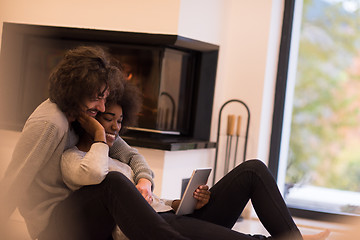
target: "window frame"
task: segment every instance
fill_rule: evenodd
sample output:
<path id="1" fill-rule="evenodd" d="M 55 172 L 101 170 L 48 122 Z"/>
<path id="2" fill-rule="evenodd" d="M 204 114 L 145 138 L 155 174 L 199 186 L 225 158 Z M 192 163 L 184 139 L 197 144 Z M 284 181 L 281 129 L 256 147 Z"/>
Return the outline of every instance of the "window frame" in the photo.
<path id="1" fill-rule="evenodd" d="M 268 168 L 278 183 L 279 173 L 281 144 L 283 132 L 284 118 L 286 99 L 286 95 L 288 84 L 288 78 L 291 47 L 293 32 L 294 17 L 295 15 L 296 0 L 286 0 L 284 3 L 284 8 L 282 28 L 280 43 L 275 91 L 274 102 L 272 125 L 270 141 L 269 157 L 268 162 Z M 360 216 L 355 216 L 337 213 L 317 211 L 316 209 L 306 209 L 288 205 L 289 210 L 292 216 L 323 221 L 339 222 L 359 220 Z M 284 187 L 283 186 L 279 186 L 280 190 Z M 297 0 L 300 1 L 304 0 Z"/>

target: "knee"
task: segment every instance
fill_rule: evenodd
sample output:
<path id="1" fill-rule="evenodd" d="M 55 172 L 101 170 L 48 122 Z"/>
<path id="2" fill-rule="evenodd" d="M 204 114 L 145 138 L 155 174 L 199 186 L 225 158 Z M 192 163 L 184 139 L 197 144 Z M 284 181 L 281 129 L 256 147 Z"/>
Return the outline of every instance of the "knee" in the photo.
<path id="1" fill-rule="evenodd" d="M 248 160 L 242 163 L 235 168 L 234 171 L 235 176 L 247 176 L 251 178 L 254 177 L 263 179 L 265 181 L 270 181 L 274 180 L 273 176 L 266 165 L 260 160 L 256 159 L 251 159 L 253 160 Z"/>
<path id="2" fill-rule="evenodd" d="M 238 168 L 242 169 L 246 169 L 257 172 L 268 171 L 268 167 L 260 160 L 258 159 L 252 159 L 244 162 L 239 165 Z"/>
<path id="3" fill-rule="evenodd" d="M 264 162 L 258 159 L 251 159 L 244 162 L 244 164 L 245 164 L 256 167 L 263 167 L 267 168 L 267 167 L 264 163 Z"/>
<path id="4" fill-rule="evenodd" d="M 130 191 L 134 191 L 132 190 L 136 189 L 134 184 L 123 174 L 119 172 L 118 172 L 113 171 L 108 173 L 104 180 L 100 184 L 101 189 L 103 190 L 105 194 L 109 193 L 110 195 L 115 194 L 121 196 L 119 195 L 125 194 L 125 195 Z"/>
<path id="5" fill-rule="evenodd" d="M 106 176 L 102 183 L 103 184 L 129 184 L 129 182 L 132 186 L 132 184 L 126 176 L 120 172 L 112 171 L 110 171 Z"/>

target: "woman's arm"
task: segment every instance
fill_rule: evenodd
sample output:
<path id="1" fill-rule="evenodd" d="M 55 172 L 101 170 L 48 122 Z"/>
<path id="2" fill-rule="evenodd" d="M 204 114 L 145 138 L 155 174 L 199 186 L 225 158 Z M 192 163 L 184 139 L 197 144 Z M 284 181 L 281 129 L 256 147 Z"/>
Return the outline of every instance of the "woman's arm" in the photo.
<path id="1" fill-rule="evenodd" d="M 152 190 L 154 186 L 153 177 L 153 173 L 146 161 L 144 157 L 140 154 L 138 152 L 135 148 L 130 147 L 123 139 L 119 137 L 114 143 L 109 152 L 110 156 L 111 157 L 127 164 L 130 166 L 134 174 L 134 181 L 138 190 L 150 205 L 152 201 Z"/>
<path id="2" fill-rule="evenodd" d="M 92 185 L 101 183 L 108 173 L 109 170 L 108 165 L 108 152 L 109 148 L 107 144 L 101 143 L 93 143 L 90 149 L 87 153 L 82 152 L 75 147 L 67 150 L 63 153 L 61 161 L 61 169 L 64 181 L 69 188 L 73 190 L 76 190 L 83 186 L 88 185 Z"/>
<path id="3" fill-rule="evenodd" d="M 130 147 L 120 136 L 114 143 L 112 147 L 110 148 L 109 153 L 110 157 L 114 159 L 116 159 L 129 165 L 132 169 L 134 173 L 134 179 L 135 183 L 138 183 L 139 179 L 143 178 L 148 179 L 151 183 L 153 186 L 153 173 L 146 161 L 144 157 L 137 151 L 137 149 Z"/>
<path id="4" fill-rule="evenodd" d="M 175 212 L 176 212 L 180 204 L 180 200 L 173 200 L 171 206 Z"/>

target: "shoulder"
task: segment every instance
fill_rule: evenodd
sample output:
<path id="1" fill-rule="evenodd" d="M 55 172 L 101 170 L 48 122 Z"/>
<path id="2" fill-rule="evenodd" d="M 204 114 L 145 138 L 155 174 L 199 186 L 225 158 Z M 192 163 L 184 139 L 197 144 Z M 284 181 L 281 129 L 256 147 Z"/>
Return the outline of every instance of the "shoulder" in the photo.
<path id="1" fill-rule="evenodd" d="M 111 148 L 110 146 L 110 150 L 117 150 L 122 149 L 120 150 L 129 149 L 134 149 L 131 147 L 119 136 L 115 141 L 112 146 Z"/>
<path id="2" fill-rule="evenodd" d="M 110 148 L 109 152 L 110 156 L 115 158 L 116 159 L 121 160 L 119 159 L 123 157 L 127 158 L 134 154 L 136 154 L 138 153 L 136 149 L 130 146 L 120 137 L 119 136 Z"/>
<path id="3" fill-rule="evenodd" d="M 56 104 L 47 99 L 37 107 L 27 120 L 25 124 L 24 129 L 35 126 L 41 127 L 41 126 L 49 128 L 53 128 L 56 131 L 61 135 L 64 135 L 69 129 L 69 123 L 67 119 L 65 114 L 60 110 Z"/>
<path id="4" fill-rule="evenodd" d="M 127 145 L 127 143 L 119 136 L 115 139 L 117 140 L 113 143 L 116 143 L 118 145 Z"/>

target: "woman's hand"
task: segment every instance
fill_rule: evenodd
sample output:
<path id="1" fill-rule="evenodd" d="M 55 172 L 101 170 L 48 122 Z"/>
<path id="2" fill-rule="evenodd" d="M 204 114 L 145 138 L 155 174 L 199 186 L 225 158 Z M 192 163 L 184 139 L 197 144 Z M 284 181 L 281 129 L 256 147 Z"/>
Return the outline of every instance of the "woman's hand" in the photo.
<path id="1" fill-rule="evenodd" d="M 195 209 L 199 209 L 206 205 L 209 201 L 211 192 L 208 189 L 210 188 L 206 185 L 201 185 L 194 191 L 193 196 L 197 201 L 197 205 L 196 203 Z M 175 210 L 173 211 L 177 211 L 178 208 L 181 200 L 174 200 L 172 203 L 171 207 Z"/>
<path id="2" fill-rule="evenodd" d="M 77 119 L 83 129 L 93 137 L 95 141 L 106 141 L 105 135 L 105 131 L 103 126 L 94 118 L 82 112 L 78 118 L 79 119 Z"/>
<path id="3" fill-rule="evenodd" d="M 144 178 L 140 178 L 136 186 L 136 187 L 148 203 L 150 204 L 152 203 L 153 199 L 151 188 L 152 184 L 151 183 L 148 179 Z"/>
<path id="4" fill-rule="evenodd" d="M 209 190 L 209 187 L 206 185 L 200 185 L 194 192 L 193 197 L 199 201 L 197 203 L 195 209 L 199 209 L 206 205 L 209 201 L 211 193 Z"/>

